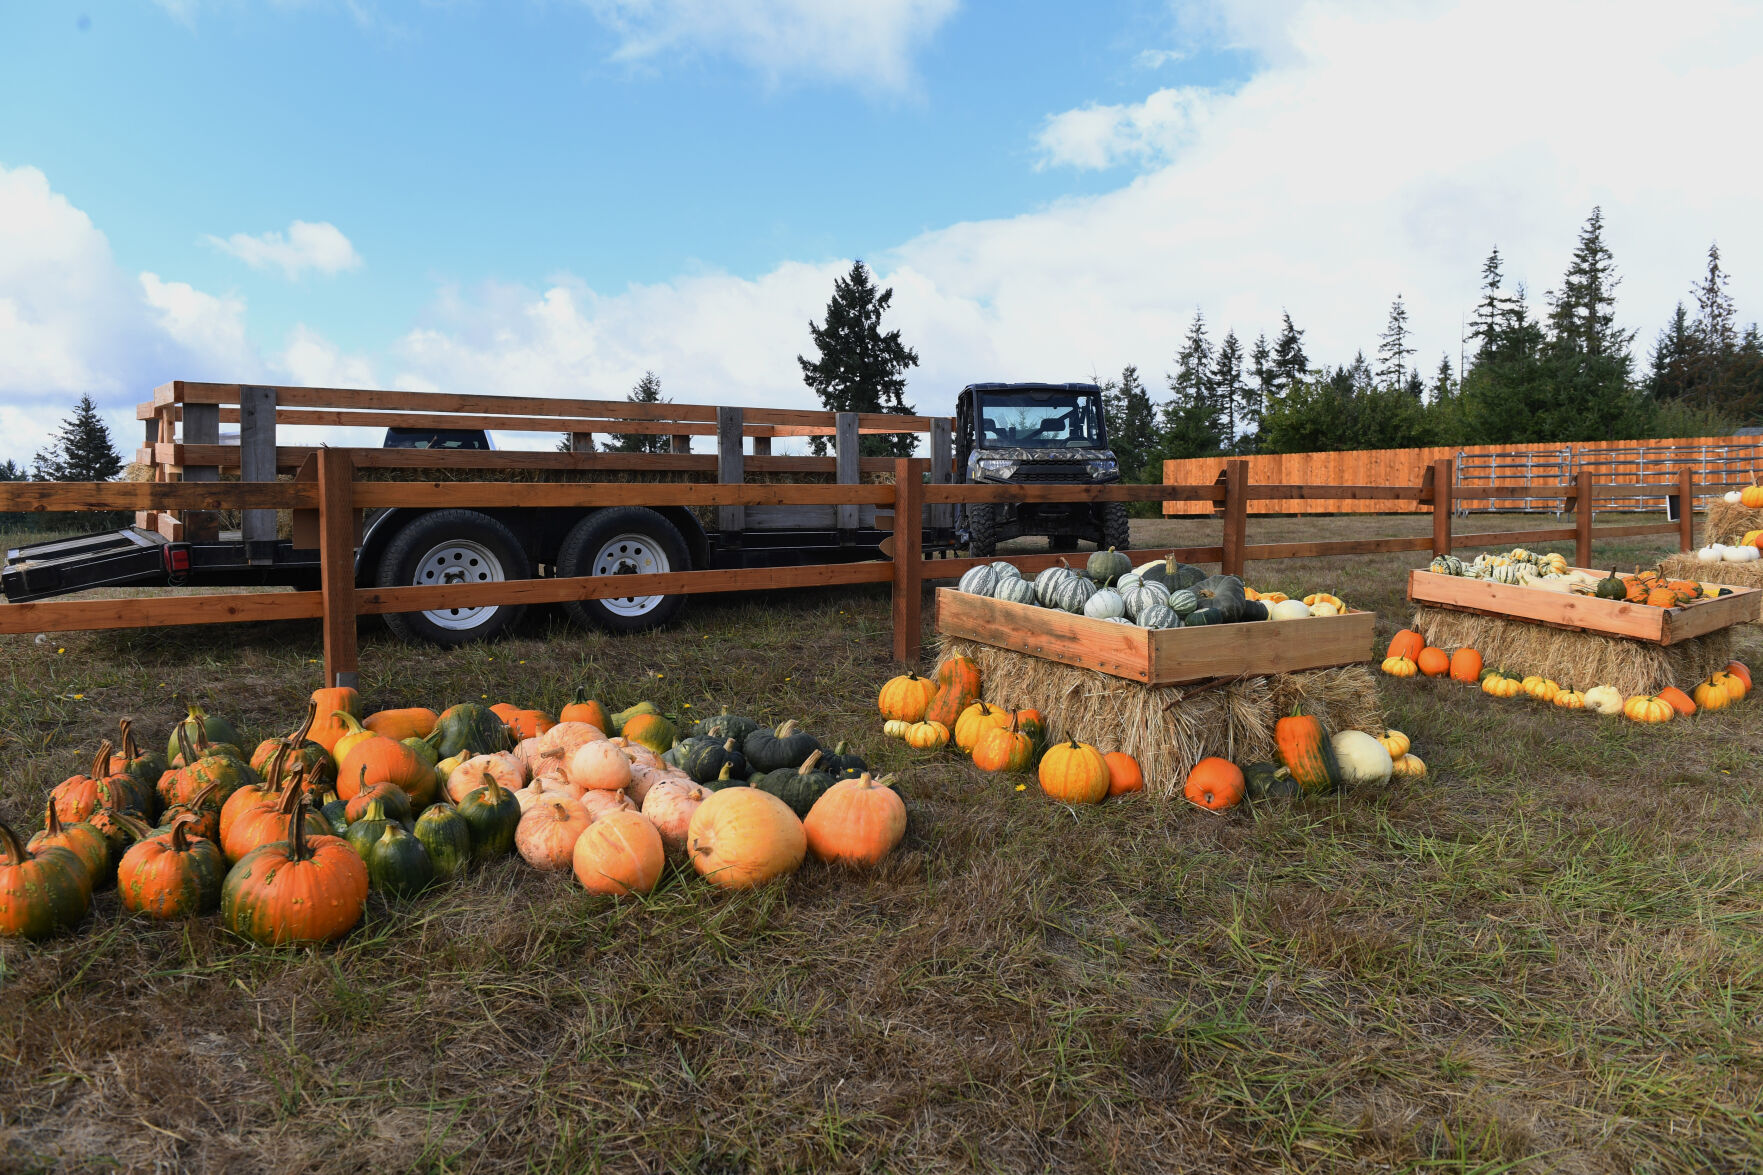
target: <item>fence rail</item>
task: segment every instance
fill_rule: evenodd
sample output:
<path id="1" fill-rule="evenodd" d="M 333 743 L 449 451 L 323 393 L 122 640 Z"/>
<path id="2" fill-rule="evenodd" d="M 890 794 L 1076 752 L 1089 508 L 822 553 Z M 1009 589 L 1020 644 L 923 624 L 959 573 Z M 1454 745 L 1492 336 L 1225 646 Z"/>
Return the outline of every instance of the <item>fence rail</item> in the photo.
<path id="1" fill-rule="evenodd" d="M 1596 482 L 1589 470 L 1551 488 L 1576 513 L 1573 527 L 1454 534 L 1452 501 L 1477 487 L 1458 483 L 1453 461 L 1438 459 L 1415 485 L 1251 485 L 1247 460 L 1229 460 L 1209 484 L 980 486 L 927 483 L 931 462 L 918 458 L 890 459 L 894 484 L 805 485 L 624 483 L 388 482 L 360 480 L 361 455 L 348 449 L 320 449 L 310 479 L 290 482 L 0 483 L 0 511 L 36 512 L 197 509 L 316 510 L 321 587 L 316 591 L 215 593 L 0 604 L 0 634 L 276 620 L 321 620 L 323 627 L 327 682 L 351 682 L 357 670 L 356 617 L 443 608 L 546 603 L 643 595 L 689 594 L 874 583 L 892 585 L 895 658 L 910 663 L 919 659 L 924 582 L 952 578 L 990 559 L 925 557 L 922 542 L 925 519 L 941 507 L 970 502 L 1076 502 L 1153 501 L 1203 504 L 1217 512 L 1221 532 L 1218 544 L 1128 551 L 1141 560 L 1172 554 L 1184 562 L 1216 564 L 1239 576 L 1248 561 L 1408 552 L 1448 553 L 1458 547 L 1574 541 L 1576 564 L 1589 567 L 1595 540 L 1675 533 L 1683 550 L 1693 546 L 1693 510 L 1684 509 L 1675 523 L 1594 527 L 1596 503 L 1640 491 L 1680 494 L 1690 504 L 1699 488 L 1686 468 L 1673 481 L 1642 485 Z M 406 587 L 359 587 L 355 582 L 354 545 L 361 510 L 404 505 L 434 509 L 537 505 L 586 508 L 637 503 L 736 506 L 800 503 L 876 506 L 879 523 L 893 530 L 880 559 L 811 566 L 509 581 Z M 1410 503 L 1434 516 L 1433 535 L 1259 545 L 1246 542 L 1246 521 L 1252 504 L 1301 494 L 1328 499 Z M 1053 565 L 1063 557 L 1052 553 L 1008 556 L 1027 573 Z"/>

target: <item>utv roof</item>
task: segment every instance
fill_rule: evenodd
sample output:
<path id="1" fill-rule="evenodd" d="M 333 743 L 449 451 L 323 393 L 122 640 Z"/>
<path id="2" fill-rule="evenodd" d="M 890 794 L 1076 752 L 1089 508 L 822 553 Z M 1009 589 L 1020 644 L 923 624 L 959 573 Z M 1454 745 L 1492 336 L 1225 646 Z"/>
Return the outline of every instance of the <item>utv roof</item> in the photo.
<path id="1" fill-rule="evenodd" d="M 1041 391 L 1097 392 L 1101 389 L 1095 383 L 1081 382 L 1053 383 L 1033 382 L 1018 383 L 986 382 L 966 385 L 963 391 Z"/>

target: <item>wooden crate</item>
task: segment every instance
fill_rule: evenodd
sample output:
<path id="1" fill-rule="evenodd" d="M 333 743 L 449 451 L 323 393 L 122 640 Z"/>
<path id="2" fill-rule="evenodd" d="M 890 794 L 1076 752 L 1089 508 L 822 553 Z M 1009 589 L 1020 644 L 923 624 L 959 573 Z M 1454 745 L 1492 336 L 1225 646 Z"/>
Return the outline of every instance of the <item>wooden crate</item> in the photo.
<path id="1" fill-rule="evenodd" d="M 1409 576 L 1408 596 L 1413 603 L 1589 633 L 1669 645 L 1752 620 L 1759 614 L 1759 590 L 1735 587 L 1732 594 L 1694 602 L 1679 608 L 1663 609 L 1625 601 L 1601 599 L 1415 570 Z"/>
<path id="2" fill-rule="evenodd" d="M 937 627 L 940 632 L 1152 685 L 1178 684 L 1222 677 L 1257 676 L 1367 662 L 1373 659 L 1375 614 L 1361 611 L 1297 621 L 1248 623 L 1155 630 L 1097 620 L 1061 611 L 974 595 L 948 587 L 937 591 Z"/>

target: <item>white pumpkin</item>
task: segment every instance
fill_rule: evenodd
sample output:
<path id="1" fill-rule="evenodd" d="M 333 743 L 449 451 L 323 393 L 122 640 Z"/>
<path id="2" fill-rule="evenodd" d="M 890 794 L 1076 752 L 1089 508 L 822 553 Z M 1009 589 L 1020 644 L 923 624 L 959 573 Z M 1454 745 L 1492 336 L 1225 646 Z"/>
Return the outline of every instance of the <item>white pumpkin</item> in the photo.
<path id="1" fill-rule="evenodd" d="M 1349 787 L 1378 787 L 1388 783 L 1393 773 L 1393 758 L 1376 738 L 1362 731 L 1344 730 L 1333 735 L 1331 742 L 1334 755 L 1339 767 L 1343 784 Z"/>
<path id="2" fill-rule="evenodd" d="M 1715 543 L 1697 550 L 1697 559 L 1703 562 L 1717 562 L 1722 560 L 1723 548 Z"/>
<path id="3" fill-rule="evenodd" d="M 1335 616 L 1340 614 L 1338 609 L 1332 604 L 1325 601 L 1321 601 L 1308 607 L 1309 616 L 1314 617 Z"/>
<path id="4" fill-rule="evenodd" d="M 1130 590 L 1141 582 L 1141 578 L 1135 571 L 1120 576 L 1113 587 L 1124 597 Z"/>
<path id="5" fill-rule="evenodd" d="M 1740 545 L 1725 546 L 1722 551 L 1722 557 L 1724 561 L 1737 563 L 1750 561 L 1758 556 L 1758 548 Z"/>
<path id="6" fill-rule="evenodd" d="M 1622 713 L 1624 699 L 1621 691 L 1610 685 L 1600 685 L 1587 690 L 1584 695 L 1585 708 L 1602 715 L 1613 715 Z"/>
<path id="7" fill-rule="evenodd" d="M 1733 504 L 1742 504 L 1742 495 L 1741 491 L 1728 491 L 1723 495 L 1723 499 L 1726 503 Z"/>
<path id="8" fill-rule="evenodd" d="M 1269 619 L 1279 621 L 1302 619 L 1309 618 L 1311 614 L 1310 607 L 1297 600 L 1288 600 L 1276 602 L 1269 609 Z"/>
<path id="9" fill-rule="evenodd" d="M 1125 603 L 1121 596 L 1113 590 L 1104 588 L 1093 593 L 1083 606 L 1083 615 L 1090 618 L 1109 620 L 1125 617 Z"/>

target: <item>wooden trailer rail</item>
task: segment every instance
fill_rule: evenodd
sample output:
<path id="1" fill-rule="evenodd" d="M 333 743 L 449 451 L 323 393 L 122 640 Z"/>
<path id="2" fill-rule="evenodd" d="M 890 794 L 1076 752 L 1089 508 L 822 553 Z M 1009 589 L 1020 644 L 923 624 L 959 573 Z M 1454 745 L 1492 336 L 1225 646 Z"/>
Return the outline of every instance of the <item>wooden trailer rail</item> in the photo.
<path id="1" fill-rule="evenodd" d="M 661 594 L 732 592 L 873 583 L 891 585 L 895 658 L 913 664 L 920 655 L 924 582 L 950 579 L 989 559 L 925 557 L 921 541 L 926 518 L 963 502 L 1207 502 L 1221 521 L 1217 545 L 1127 551 L 1136 561 L 1171 555 L 1188 563 L 1218 563 L 1226 573 L 1241 575 L 1248 560 L 1409 552 L 1448 553 L 1456 547 L 1575 541 L 1577 565 L 1590 566 L 1594 539 L 1676 533 L 1684 550 L 1694 544 L 1688 509 L 1677 523 L 1593 528 L 1591 508 L 1580 510 L 1573 528 L 1454 535 L 1450 505 L 1454 488 L 1451 460 L 1440 461 L 1420 486 L 1305 486 L 1248 484 L 1246 461 L 1229 460 L 1215 482 L 1201 485 L 957 485 L 929 481 L 932 462 L 921 458 L 890 459 L 894 484 L 788 484 L 395 482 L 359 481 L 357 450 L 318 449 L 312 479 L 290 482 L 0 483 L 0 511 L 259 509 L 316 511 L 321 587 L 318 591 L 217 593 L 0 604 L 0 634 L 269 620 L 321 620 L 328 683 L 351 682 L 357 671 L 356 619 L 365 615 L 499 604 L 529 604 Z M 635 504 L 746 508 L 787 505 L 875 507 L 879 526 L 893 530 L 880 559 L 826 565 L 361 589 L 354 582 L 355 535 L 359 511 L 386 506 L 482 508 L 495 505 L 597 507 Z M 1246 523 L 1250 502 L 1303 493 L 1331 499 L 1372 498 L 1428 505 L 1435 516 L 1434 535 L 1283 544 L 1247 544 Z M 1634 485 L 1596 485 L 1584 476 L 1562 490 L 1577 504 L 1635 492 Z M 1030 575 L 1067 557 L 1050 554 L 1009 554 L 1009 560 Z M 1647 487 L 1694 498 L 1687 472 L 1675 486 Z"/>

